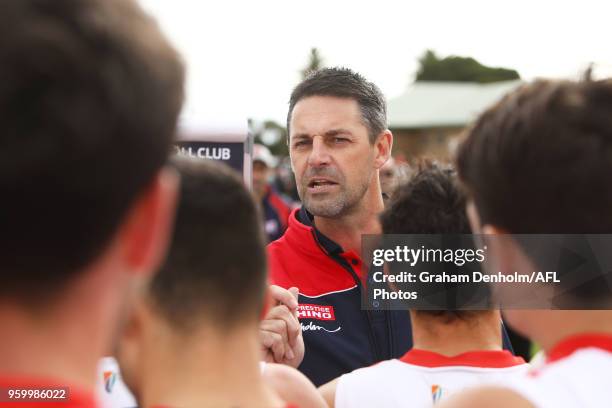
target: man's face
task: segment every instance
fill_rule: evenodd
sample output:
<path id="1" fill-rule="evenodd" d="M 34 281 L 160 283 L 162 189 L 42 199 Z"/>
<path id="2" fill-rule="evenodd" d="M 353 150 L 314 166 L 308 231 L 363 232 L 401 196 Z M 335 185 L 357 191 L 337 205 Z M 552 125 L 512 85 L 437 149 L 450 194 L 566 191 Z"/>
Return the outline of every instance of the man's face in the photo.
<path id="1" fill-rule="evenodd" d="M 306 209 L 316 216 L 335 218 L 347 214 L 359 204 L 368 190 L 375 172 L 376 147 L 369 142 L 367 127 L 364 125 L 358 103 L 351 99 L 323 96 L 313 96 L 302 99 L 295 105 L 290 122 L 290 155 L 299 195 Z"/>
<path id="2" fill-rule="evenodd" d="M 266 190 L 267 183 L 269 171 L 268 166 L 264 163 L 258 160 L 253 162 L 253 191 L 258 198 L 262 199 Z"/>
<path id="3" fill-rule="evenodd" d="M 399 179 L 398 170 L 396 165 L 393 161 L 389 160 L 380 170 L 379 175 L 381 187 L 382 192 L 388 196 L 392 196 L 396 189 L 399 183 Z"/>

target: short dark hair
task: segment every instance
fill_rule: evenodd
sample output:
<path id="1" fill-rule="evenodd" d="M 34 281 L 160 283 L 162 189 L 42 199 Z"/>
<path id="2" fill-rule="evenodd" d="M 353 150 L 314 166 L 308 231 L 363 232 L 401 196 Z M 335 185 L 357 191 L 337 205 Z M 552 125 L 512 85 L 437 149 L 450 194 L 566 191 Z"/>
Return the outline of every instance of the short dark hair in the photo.
<path id="1" fill-rule="evenodd" d="M 179 330 L 188 331 L 196 327 L 202 321 L 210 322 L 221 327 L 232 327 L 251 319 L 256 320 L 261 314 L 266 286 L 265 240 L 256 204 L 238 175 L 226 165 L 211 161 L 182 158 L 175 161 L 182 179 L 179 205 L 176 218 L 174 235 L 167 259 L 160 271 L 153 279 L 150 288 L 152 303 L 167 322 Z"/>
<path id="2" fill-rule="evenodd" d="M 541 80 L 513 91 L 479 117 L 475 124 L 467 131 L 467 138 L 458 150 L 457 164 L 460 176 L 473 198 L 482 223 L 496 225 L 511 233 L 611 233 L 612 227 L 612 81 L 580 82 Z"/>
<path id="3" fill-rule="evenodd" d="M 425 159 L 418 164 L 416 173 L 404 184 L 399 187 L 389 206 L 385 210 L 381 216 L 382 229 L 384 234 L 470 234 L 471 230 L 466 212 L 466 198 L 460 186 L 456 172 L 452 166 Z M 476 316 L 477 311 L 459 310 L 417 310 L 416 312 L 443 319 L 447 323 L 460 319 L 466 320 Z M 420 288 L 422 292 L 435 293 L 444 293 L 455 284 L 431 283 Z M 472 285 L 464 285 L 459 290 L 467 299 L 471 298 L 466 292 L 470 294 L 479 289 Z M 452 269 L 445 269 L 448 274 L 453 274 Z M 411 284 L 411 290 L 415 289 L 415 284 Z"/>
<path id="4" fill-rule="evenodd" d="M 0 267 L 2 279 L 0 295 L 26 302 L 57 294 L 75 274 L 95 259 L 105 248 L 127 212 L 167 160 L 183 98 L 184 69 L 179 57 L 152 20 L 131 0 L 5 0 L 0 3 L 0 158 Z"/>
<path id="5" fill-rule="evenodd" d="M 290 98 L 287 119 L 287 137 L 290 138 L 290 123 L 293 110 L 296 104 L 302 99 L 313 96 L 329 96 L 356 100 L 360 108 L 364 124 L 368 128 L 369 140 L 373 144 L 379 134 L 387 128 L 387 110 L 384 96 L 378 87 L 373 83 L 368 81 L 361 75 L 347 68 L 324 68 L 311 73 L 299 84 L 294 89 Z"/>

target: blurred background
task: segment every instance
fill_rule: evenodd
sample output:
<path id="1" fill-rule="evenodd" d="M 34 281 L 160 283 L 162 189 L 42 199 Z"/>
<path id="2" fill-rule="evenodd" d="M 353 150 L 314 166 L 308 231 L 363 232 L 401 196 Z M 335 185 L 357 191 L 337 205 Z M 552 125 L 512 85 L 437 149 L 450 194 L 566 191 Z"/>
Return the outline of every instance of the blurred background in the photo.
<path id="1" fill-rule="evenodd" d="M 589 72 L 595 79 L 612 75 L 612 27 L 609 23 L 609 3 L 595 0 L 569 0 L 560 2 L 521 0 L 510 2 L 478 0 L 456 1 L 380 1 L 314 0 L 306 2 L 265 0 L 208 2 L 197 0 L 141 0 L 141 4 L 155 17 L 182 53 L 188 66 L 187 102 L 181 120 L 183 128 L 196 129 L 203 123 L 209 128 L 242 128 L 247 120 L 257 142 L 267 146 L 274 157 L 275 170 L 268 176 L 285 195 L 291 196 L 291 171 L 288 163 L 285 124 L 290 91 L 310 70 L 328 66 L 345 66 L 357 71 L 379 86 L 388 99 L 389 128 L 394 132 L 394 157 L 397 165 L 410 164 L 424 156 L 440 160 L 449 159 L 458 143 L 458 135 L 482 110 L 522 82 L 542 77 L 577 79 Z"/>
<path id="2" fill-rule="evenodd" d="M 201 123 L 228 125 L 249 119 L 258 140 L 268 146 L 277 157 L 286 153 L 284 140 L 288 98 L 291 91 L 308 70 L 328 66 L 345 66 L 356 70 L 378 85 L 389 100 L 389 126 L 396 136 L 394 153 L 401 160 L 411 161 L 418 156 L 446 157 L 455 145 L 455 136 L 485 107 L 524 80 L 540 77 L 576 79 L 590 68 L 596 78 L 612 74 L 612 27 L 609 23 L 609 3 L 595 0 L 543 1 L 390 1 L 311 0 L 307 2 L 262 0 L 257 1 L 141 0 L 141 4 L 154 15 L 181 51 L 188 65 L 188 98 L 182 121 L 191 125 Z"/>

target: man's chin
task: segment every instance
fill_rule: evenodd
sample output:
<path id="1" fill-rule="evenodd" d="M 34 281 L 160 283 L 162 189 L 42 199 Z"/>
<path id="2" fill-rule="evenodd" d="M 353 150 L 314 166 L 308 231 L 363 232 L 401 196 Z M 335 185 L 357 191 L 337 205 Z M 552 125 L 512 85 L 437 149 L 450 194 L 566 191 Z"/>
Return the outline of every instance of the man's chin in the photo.
<path id="1" fill-rule="evenodd" d="M 304 200 L 304 206 L 308 212 L 315 216 L 319 217 L 330 218 L 334 218 L 340 216 L 342 212 L 342 206 L 338 203 L 332 200 L 309 200 Z"/>

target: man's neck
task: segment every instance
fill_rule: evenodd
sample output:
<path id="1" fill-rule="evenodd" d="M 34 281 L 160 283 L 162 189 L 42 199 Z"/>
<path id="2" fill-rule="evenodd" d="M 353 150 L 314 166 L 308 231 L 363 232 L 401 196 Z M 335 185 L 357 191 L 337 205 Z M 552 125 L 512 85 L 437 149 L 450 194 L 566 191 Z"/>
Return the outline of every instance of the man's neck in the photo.
<path id="1" fill-rule="evenodd" d="M 262 203 L 268 192 L 268 188 L 265 188 L 261 189 L 255 189 L 253 190 L 253 194 L 257 203 Z"/>
<path id="2" fill-rule="evenodd" d="M 117 330 L 117 321 L 129 301 L 130 280 L 118 258 L 112 255 L 116 249 L 110 249 L 86 270 L 79 271 L 78 276 L 58 291 L 56 296 L 38 309 L 32 309 L 6 299 L 0 299 L 0 325 L 2 332 L 0 339 L 0 375 L 19 376 L 60 381 L 69 385 L 94 391 L 97 363 L 109 346 L 112 336 Z"/>
<path id="3" fill-rule="evenodd" d="M 138 392 L 141 397 L 141 406 L 196 407 L 281 407 L 285 405 L 276 394 L 263 383 L 259 362 L 261 352 L 257 337 L 256 327 L 248 325 L 249 330 L 243 328 L 222 334 L 209 329 L 182 339 L 178 334 L 158 337 L 153 340 L 156 344 L 151 344 L 146 348 L 147 352 L 143 357 L 142 376 Z"/>
<path id="4" fill-rule="evenodd" d="M 612 311 L 608 310 L 551 310 L 541 312 L 541 319 L 542 323 L 538 329 L 538 333 L 534 335 L 534 338 L 546 352 L 565 339 L 583 334 L 591 334 L 595 333 L 612 335 Z"/>
<path id="5" fill-rule="evenodd" d="M 502 350 L 501 328 L 501 318 L 498 311 L 483 311 L 467 320 L 457 319 L 449 323 L 445 322 L 443 317 L 430 316 L 425 313 L 419 313 L 411 312 L 413 340 L 413 348 L 429 351 L 451 357 L 470 351 Z"/>
<path id="6" fill-rule="evenodd" d="M 98 316 L 93 313 L 89 315 L 73 313 L 68 314 L 45 310 L 40 312 L 45 316 L 34 316 L 32 312 L 4 304 L 0 309 L 0 324 L 2 331 L 0 338 L 0 375 L 54 381 L 58 381 L 87 390 L 93 390 L 95 382 L 95 374 L 98 361 L 105 349 L 104 335 L 93 322 L 98 321 Z"/>
<path id="7" fill-rule="evenodd" d="M 314 222 L 316 227 L 319 231 L 342 247 L 344 251 L 354 251 L 357 253 L 361 253 L 361 237 L 365 234 L 381 234 L 381 228 L 378 217 L 384 209 L 384 205 L 379 185 L 377 184 L 373 187 L 371 187 L 362 201 L 353 211 L 341 217 L 335 218 L 329 218 L 314 216 Z"/>

